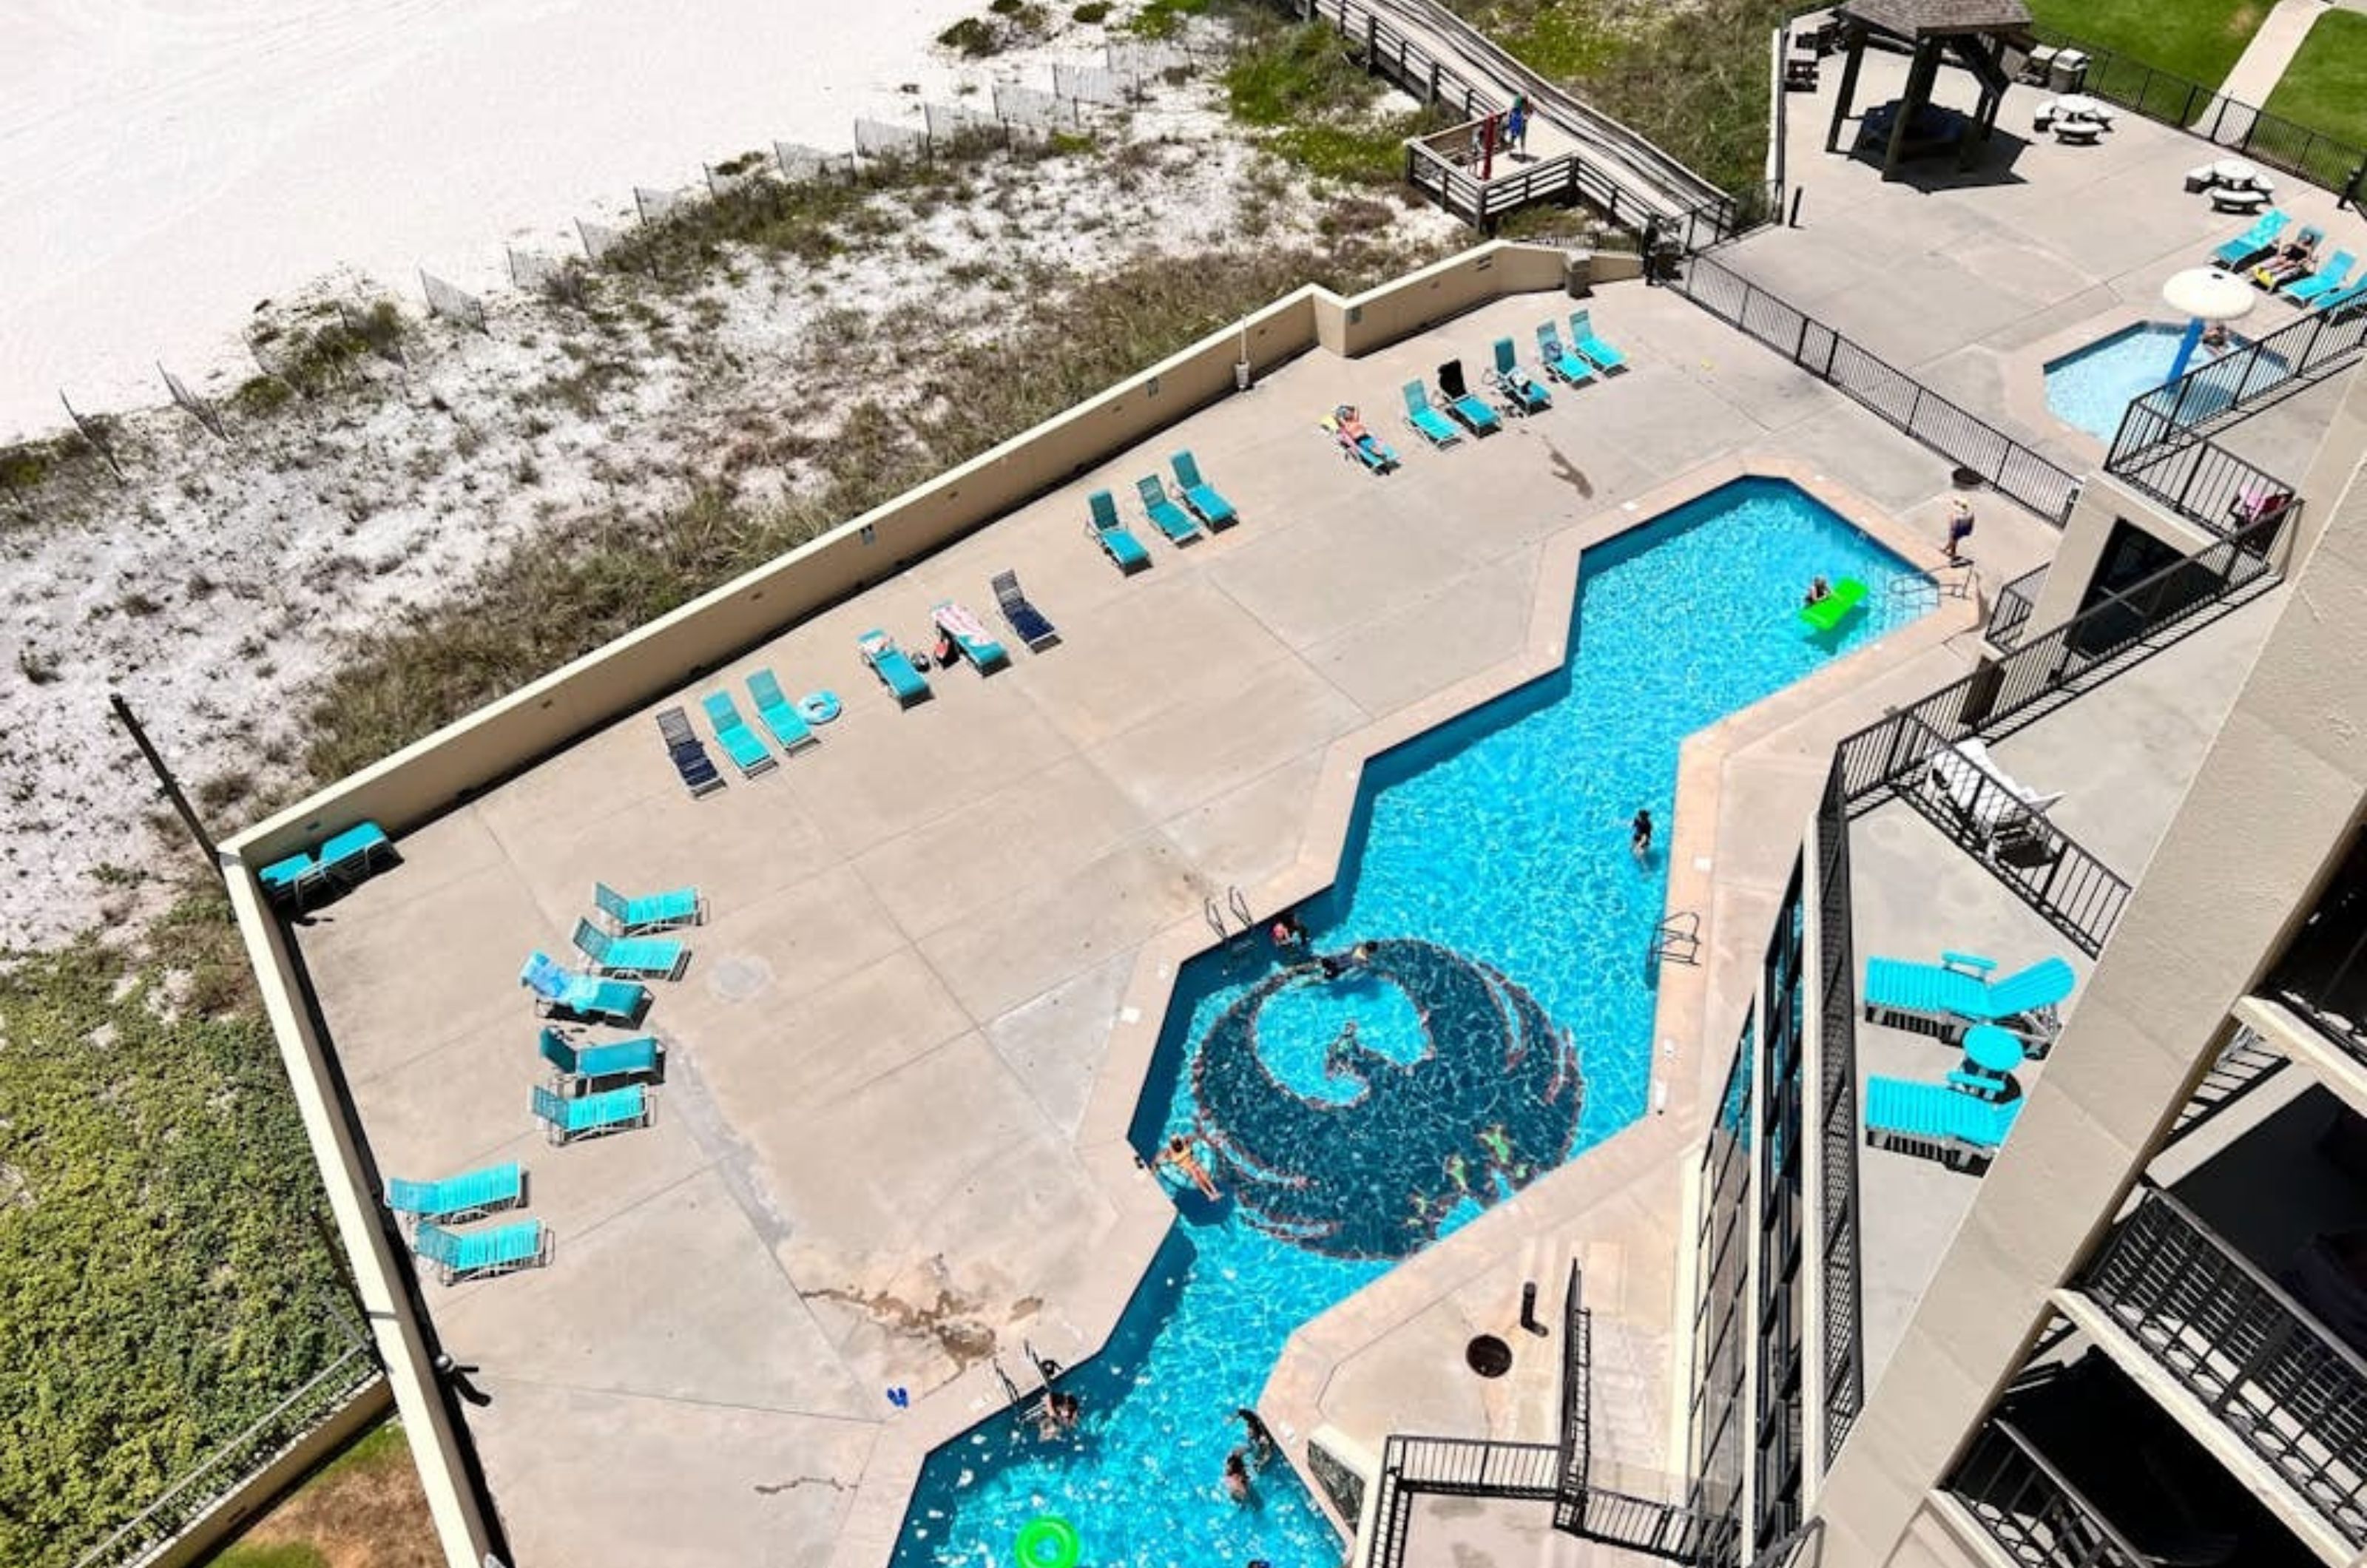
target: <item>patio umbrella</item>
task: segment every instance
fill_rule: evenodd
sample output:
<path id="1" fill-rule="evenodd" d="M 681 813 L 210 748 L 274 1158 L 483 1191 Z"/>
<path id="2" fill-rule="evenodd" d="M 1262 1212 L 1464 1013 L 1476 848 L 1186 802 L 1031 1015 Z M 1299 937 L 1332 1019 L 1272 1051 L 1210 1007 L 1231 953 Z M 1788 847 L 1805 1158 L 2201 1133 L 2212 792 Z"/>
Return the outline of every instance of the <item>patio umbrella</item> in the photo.
<path id="1" fill-rule="evenodd" d="M 2164 386 L 2175 383 L 2185 372 L 2207 324 L 2237 321 L 2249 314 L 2256 303 L 2257 294 L 2247 281 L 2217 268 L 2191 268 L 2173 275 L 2163 286 L 2162 298 L 2169 307 L 2190 319 Z"/>

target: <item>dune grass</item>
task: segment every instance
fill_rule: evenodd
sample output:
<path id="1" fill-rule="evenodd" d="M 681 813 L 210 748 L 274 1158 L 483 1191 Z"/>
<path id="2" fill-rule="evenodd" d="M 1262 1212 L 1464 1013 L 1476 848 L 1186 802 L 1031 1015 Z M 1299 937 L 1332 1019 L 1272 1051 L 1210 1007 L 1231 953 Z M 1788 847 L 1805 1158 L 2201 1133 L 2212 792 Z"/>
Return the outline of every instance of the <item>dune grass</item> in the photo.
<path id="1" fill-rule="evenodd" d="M 2271 112 L 2358 148 L 2367 148 L 2367 14 L 2332 9 L 2318 17 L 2264 107 Z"/>
<path id="2" fill-rule="evenodd" d="M 217 1555 L 203 1561 L 199 1568 L 439 1568 L 442 1560 L 402 1425 L 391 1418 L 369 1429 L 276 1503 Z"/>

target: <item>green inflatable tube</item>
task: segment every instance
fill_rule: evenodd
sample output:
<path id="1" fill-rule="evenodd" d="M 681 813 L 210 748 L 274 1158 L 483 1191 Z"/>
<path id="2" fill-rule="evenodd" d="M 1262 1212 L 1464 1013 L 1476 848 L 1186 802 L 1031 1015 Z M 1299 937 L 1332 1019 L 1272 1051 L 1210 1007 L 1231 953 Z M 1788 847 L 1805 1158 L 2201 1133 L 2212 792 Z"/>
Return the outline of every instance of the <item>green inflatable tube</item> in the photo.
<path id="1" fill-rule="evenodd" d="M 1021 1528 L 1015 1539 L 1015 1552 L 1022 1568 L 1075 1568 L 1081 1554 L 1081 1540 L 1074 1527 L 1059 1516 L 1046 1515 L 1036 1517 Z"/>

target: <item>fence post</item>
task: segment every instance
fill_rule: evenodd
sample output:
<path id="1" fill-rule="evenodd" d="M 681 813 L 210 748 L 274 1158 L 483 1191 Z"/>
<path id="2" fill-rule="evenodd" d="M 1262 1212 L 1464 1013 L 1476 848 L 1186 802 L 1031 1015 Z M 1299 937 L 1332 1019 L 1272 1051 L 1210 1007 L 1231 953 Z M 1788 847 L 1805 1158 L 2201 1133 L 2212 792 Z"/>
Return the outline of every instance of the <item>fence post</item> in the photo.
<path id="1" fill-rule="evenodd" d="M 1915 383 L 1915 397 L 1911 403 L 1905 428 L 1909 434 L 1913 433 L 1916 419 L 1923 396 L 1923 389 L 1920 383 Z"/>
<path id="2" fill-rule="evenodd" d="M 1377 36 L 1378 17 L 1377 13 L 1368 13 L 1366 17 L 1365 34 L 1366 67 L 1368 73 L 1376 73 L 1378 68 L 1377 54 Z"/>

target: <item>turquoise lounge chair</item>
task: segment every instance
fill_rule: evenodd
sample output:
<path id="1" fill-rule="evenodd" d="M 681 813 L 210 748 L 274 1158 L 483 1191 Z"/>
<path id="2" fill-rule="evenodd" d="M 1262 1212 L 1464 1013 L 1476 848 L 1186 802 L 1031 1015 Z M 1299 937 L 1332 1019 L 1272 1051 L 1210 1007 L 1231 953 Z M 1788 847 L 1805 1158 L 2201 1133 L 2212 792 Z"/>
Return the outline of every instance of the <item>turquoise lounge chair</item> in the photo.
<path id="1" fill-rule="evenodd" d="M 1237 513 L 1230 502 L 1203 479 L 1192 451 L 1184 448 L 1172 455 L 1171 463 L 1184 505 L 1205 525 L 1212 528 L 1221 528 L 1237 521 Z"/>
<path id="2" fill-rule="evenodd" d="M 547 1138 L 555 1145 L 563 1145 L 582 1137 L 595 1136 L 647 1125 L 651 1119 L 651 1104 L 644 1086 L 637 1085 L 567 1099 L 548 1087 L 537 1085 L 532 1091 L 533 1114 L 544 1123 Z"/>
<path id="3" fill-rule="evenodd" d="M 1197 523 L 1168 496 L 1158 476 L 1152 475 L 1138 479 L 1138 491 L 1149 519 L 1173 543 L 1179 545 L 1200 538 L 1202 532 Z"/>
<path id="4" fill-rule="evenodd" d="M 2002 1145 L 2024 1102 L 2021 1098 L 1990 1101 L 1946 1086 L 1878 1077 L 1868 1077 L 1863 1118 L 1868 1144 L 1935 1158 L 1953 1167 L 1984 1167 Z"/>
<path id="5" fill-rule="evenodd" d="M 2324 266 L 2309 276 L 2286 285 L 2282 292 L 2291 301 L 2306 306 L 2314 303 L 2323 297 L 2339 292 L 2343 288 L 2358 260 L 2349 250 L 2338 249 Z"/>
<path id="6" fill-rule="evenodd" d="M 1569 316 L 1572 347 L 1576 354 L 1599 370 L 1605 373 L 1625 368 L 1627 363 L 1624 353 L 1597 335 L 1591 325 L 1591 310 L 1580 310 Z"/>
<path id="7" fill-rule="evenodd" d="M 1496 410 L 1467 388 L 1459 357 L 1442 363 L 1437 368 L 1438 385 L 1448 412 L 1476 437 L 1490 434 L 1501 429 L 1502 422 Z"/>
<path id="8" fill-rule="evenodd" d="M 930 685 L 885 630 L 875 629 L 861 636 L 857 646 L 865 662 L 891 692 L 901 707 L 907 707 L 932 695 Z"/>
<path id="9" fill-rule="evenodd" d="M 595 906 L 614 922 L 619 934 L 631 935 L 681 926 L 704 924 L 707 904 L 694 886 L 639 897 L 626 897 L 604 883 L 595 881 Z"/>
<path id="10" fill-rule="evenodd" d="M 1007 649 L 994 637 L 976 615 L 956 601 L 945 600 L 933 606 L 933 621 L 942 635 L 950 638 L 963 658 L 984 675 L 1011 665 Z"/>
<path id="11" fill-rule="evenodd" d="M 1519 366 L 1513 339 L 1506 337 L 1496 340 L 1493 345 L 1494 366 L 1489 373 L 1490 382 L 1522 412 L 1533 414 L 1551 408 L 1551 399 L 1548 390 Z"/>
<path id="12" fill-rule="evenodd" d="M 376 822 L 365 821 L 331 837 L 322 847 L 317 860 L 325 874 L 347 882 L 355 881 L 395 859 L 391 840 Z"/>
<path id="13" fill-rule="evenodd" d="M 578 1046 L 552 1029 L 545 1028 L 539 1033 L 538 1053 L 561 1074 L 562 1087 L 572 1095 L 588 1082 L 615 1077 L 656 1074 L 660 1068 L 661 1043 L 652 1035 L 625 1041 Z"/>
<path id="14" fill-rule="evenodd" d="M 269 902 L 289 906 L 300 913 L 311 897 L 326 889 L 332 884 L 325 871 L 309 852 L 301 852 L 266 865 L 257 873 L 257 880 Z"/>
<path id="15" fill-rule="evenodd" d="M 819 743 L 819 738 L 786 697 L 774 672 L 768 668 L 751 672 L 746 682 L 760 720 L 787 756 Z"/>
<path id="16" fill-rule="evenodd" d="M 1541 361 L 1549 378 L 1575 388 L 1596 377 L 1595 368 L 1586 361 L 1569 353 L 1562 345 L 1555 324 L 1548 321 L 1538 325 L 1535 334 Z"/>
<path id="17" fill-rule="evenodd" d="M 1088 496 L 1091 517 L 1088 531 L 1104 551 L 1124 573 L 1150 565 L 1149 551 L 1120 522 L 1114 499 L 1108 491 L 1098 491 Z"/>
<path id="18" fill-rule="evenodd" d="M 459 1234 L 425 1221 L 419 1224 L 413 1243 L 415 1255 L 436 1266 L 440 1281 L 447 1286 L 467 1279 L 493 1276 L 542 1264 L 548 1260 L 550 1236 L 539 1220 L 527 1219 L 486 1231 Z"/>
<path id="19" fill-rule="evenodd" d="M 1863 993 L 1864 1014 L 1868 1020 L 1953 1040 L 1960 1037 L 1971 1023 L 1993 1023 L 2030 1041 L 2033 1055 L 2042 1055 L 2060 1029 L 2059 1006 L 2076 987 L 2076 975 L 2061 957 L 2048 957 L 2003 980 L 1991 982 L 1995 960 L 1947 951 L 1936 965 L 1877 957 L 1868 958 Z"/>
<path id="20" fill-rule="evenodd" d="M 531 953 L 520 974 L 520 983 L 535 994 L 538 1011 L 544 1016 L 563 1015 L 629 1026 L 638 1021 L 651 1001 L 647 987 L 632 982 L 604 978 L 570 972 L 538 951 Z"/>
<path id="21" fill-rule="evenodd" d="M 1423 384 L 1416 380 L 1405 383 L 1402 389 L 1406 420 L 1409 425 L 1435 447 L 1442 448 L 1454 445 L 1462 439 L 1462 433 L 1431 404 Z"/>
<path id="22" fill-rule="evenodd" d="M 616 937 L 587 919 L 577 920 L 572 940 L 594 970 L 606 976 L 678 978 L 686 962 L 689 951 L 680 940 L 662 937 Z"/>
<path id="23" fill-rule="evenodd" d="M 2332 293 L 2319 296 L 2313 303 L 2312 309 L 2329 316 L 2367 299 L 2367 278 L 2363 278 Z"/>
<path id="24" fill-rule="evenodd" d="M 2244 233 L 2216 248 L 2212 255 L 2216 265 L 2232 271 L 2243 269 L 2273 248 L 2276 241 L 2290 220 L 2281 209 L 2271 208 L 2259 218 Z"/>
<path id="25" fill-rule="evenodd" d="M 705 695 L 701 704 L 725 750 L 745 777 L 753 777 L 777 767 L 778 763 L 758 736 L 746 726 L 728 691 Z"/>
<path id="26" fill-rule="evenodd" d="M 523 1201 L 524 1173 L 517 1162 L 508 1162 L 436 1180 L 419 1182 L 390 1178 L 387 1184 L 387 1205 L 392 1212 L 422 1219 L 458 1220 L 515 1206 Z"/>

